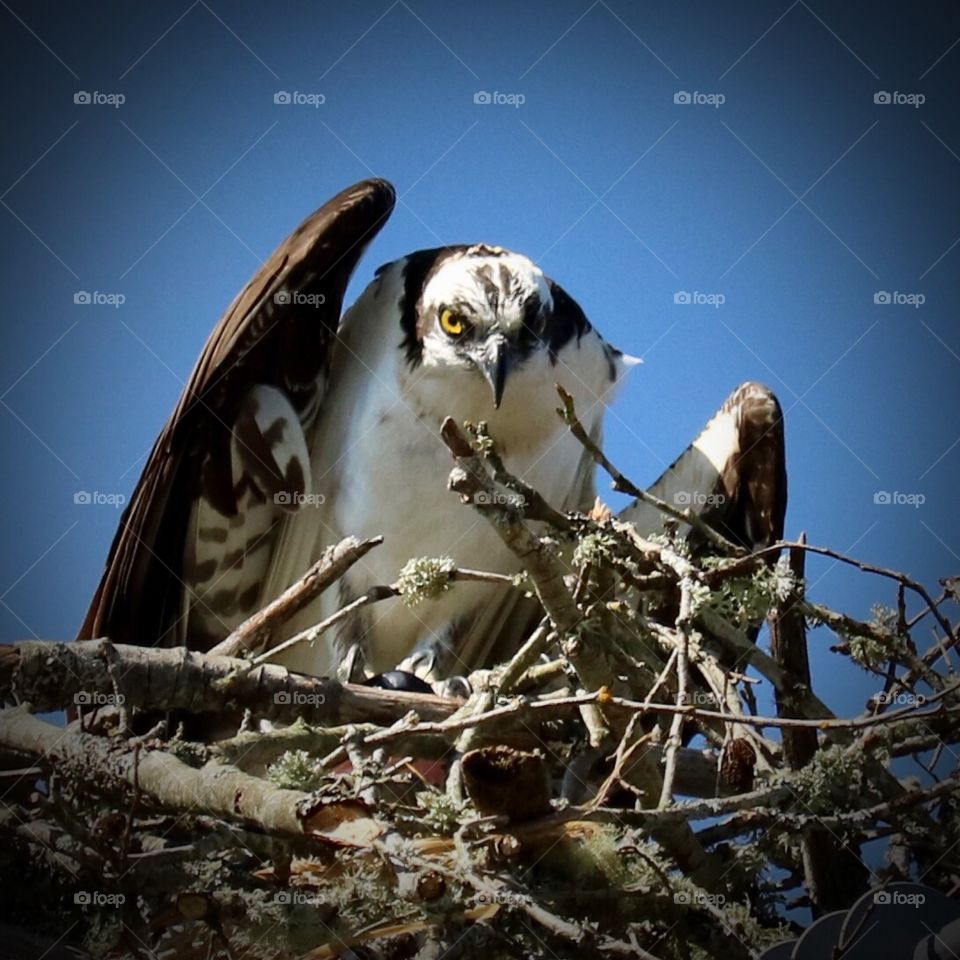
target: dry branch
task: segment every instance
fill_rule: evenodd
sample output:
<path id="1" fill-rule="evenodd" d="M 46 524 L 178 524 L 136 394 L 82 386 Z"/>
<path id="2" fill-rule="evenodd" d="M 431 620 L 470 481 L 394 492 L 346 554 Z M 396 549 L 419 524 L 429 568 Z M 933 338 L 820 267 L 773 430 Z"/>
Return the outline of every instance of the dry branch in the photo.
<path id="1" fill-rule="evenodd" d="M 30 703 L 37 711 L 51 711 L 68 707 L 122 702 L 126 707 L 208 714 L 239 713 L 246 709 L 265 719 L 331 724 L 361 722 L 392 723 L 413 710 L 423 719 L 435 720 L 450 716 L 461 705 L 461 700 L 373 688 L 295 674 L 277 665 L 253 666 L 246 660 L 200 653 L 182 648 L 155 648 L 113 644 L 107 640 L 92 640 L 63 644 L 38 641 L 23 641 L 0 651 L 0 698 Z"/>
<path id="2" fill-rule="evenodd" d="M 382 536 L 360 541 L 353 537 L 347 537 L 335 545 L 326 549 L 321 557 L 304 575 L 277 598 L 245 621 L 226 638 L 209 651 L 212 655 L 235 656 L 244 652 L 254 652 L 270 646 L 276 634 L 288 620 L 309 604 L 370 550 L 383 542 Z"/>
<path id="3" fill-rule="evenodd" d="M 66 644 L 31 641 L 0 649 L 0 696 L 27 705 L 0 712 L 0 776 L 8 792 L 0 808 L 0 853 L 20 871 L 72 890 L 78 882 L 131 893 L 114 952 L 139 957 L 131 931 L 156 954 L 150 932 L 193 909 L 195 922 L 234 957 L 266 941 L 275 956 L 335 957 L 351 944 L 391 958 L 461 949 L 468 955 L 544 957 L 544 952 L 683 960 L 690 955 L 746 957 L 778 928 L 778 897 L 802 894 L 819 910 L 847 904 L 860 880 L 845 878 L 834 848 L 885 838 L 896 845 L 897 863 L 875 869 L 887 878 L 911 868 L 946 891 L 960 874 L 960 860 L 949 845 L 960 834 L 959 773 L 944 745 L 960 742 L 960 680 L 947 668 L 956 637 L 947 608 L 958 599 L 952 583 L 936 601 L 909 577 L 801 543 L 792 545 L 792 579 L 765 562 L 780 545 L 748 555 L 707 534 L 705 558 L 673 529 L 648 541 L 604 510 L 564 516 L 506 469 L 483 425 L 469 429 L 473 443 L 449 420 L 442 434 L 455 459 L 449 484 L 489 522 L 516 557 L 544 609 L 544 619 L 508 662 L 472 674 L 469 701 L 402 693 L 297 675 L 266 661 L 276 648 L 253 660 L 97 640 Z M 820 607 L 804 598 L 802 559 L 810 552 L 833 556 L 894 583 L 897 609 L 870 624 Z M 831 626 L 850 655 L 884 682 L 862 714 L 839 717 L 815 693 L 806 653 L 805 615 Z M 229 649 L 247 652 L 273 642 L 289 617 L 377 540 L 340 543 L 293 588 L 227 638 Z M 224 718 L 230 738 L 199 745 L 153 721 L 166 712 Z M 374 588 L 290 642 L 314 639 L 364 606 L 402 593 L 399 582 Z M 290 940 L 305 930 L 302 913 L 276 914 L 276 895 L 321 897 L 308 914 L 324 926 L 305 947 Z M 66 730 L 28 715 L 78 704 L 96 708 Z M 773 605 L 777 608 L 769 655 L 751 642 L 752 630 Z M 919 783 L 896 779 L 910 759 L 932 750 Z M 516 582 L 513 577 L 442 567 L 451 578 Z M 911 631 L 934 620 L 938 628 L 928 648 L 918 651 Z M 629 493 L 639 494 L 583 435 L 587 449 Z M 105 703 L 123 707 L 122 724 L 93 722 Z M 775 717 L 756 711 L 754 688 L 776 698 Z M 703 520 L 663 505 L 673 519 L 697 528 Z M 575 435 L 583 430 L 565 399 L 564 416 Z M 770 884 L 761 867 L 769 863 L 784 871 Z M 926 606 L 911 616 L 905 599 L 912 594 Z M 708 749 L 690 746 L 693 731 L 705 734 Z M 505 500 L 488 494 L 505 487 L 519 495 Z"/>
<path id="4" fill-rule="evenodd" d="M 838 842 L 825 825 L 817 824 L 805 829 L 801 839 L 802 859 L 808 894 L 816 916 L 851 906 L 866 889 L 867 872 L 860 861 L 860 848 L 846 846 Z M 774 658 L 795 680 L 798 686 L 788 691 L 776 690 L 778 715 L 786 717 L 803 717 L 802 706 L 795 694 L 797 689 L 811 689 L 811 682 L 803 605 L 803 581 L 805 570 L 805 552 L 799 548 L 792 548 L 789 555 L 790 567 L 795 579 L 795 587 L 770 620 L 771 650 Z M 811 762 L 819 747 L 817 731 L 804 727 L 788 727 L 783 730 L 784 758 L 790 771 L 801 770 Z M 805 535 L 801 535 L 798 542 L 805 545 Z"/>
<path id="5" fill-rule="evenodd" d="M 691 509 L 681 510 L 650 493 L 638 487 L 621 473 L 589 435 L 577 416 L 573 396 L 560 385 L 555 385 L 564 407 L 558 410 L 571 432 L 600 467 L 609 474 L 613 482 L 613 489 L 654 507 L 677 522 L 689 525 L 721 552 L 735 556 L 742 555 L 743 549 L 725 538 Z"/>
<path id="6" fill-rule="evenodd" d="M 302 811 L 309 811 L 310 795 L 302 792 L 282 789 L 221 763 L 210 763 L 198 769 L 190 766 L 163 750 L 134 750 L 125 742 L 61 728 L 40 720 L 21 709 L 0 711 L 0 746 L 40 758 L 45 766 L 65 776 L 72 776 L 94 784 L 98 792 L 119 799 L 129 798 L 135 788 L 147 800 L 170 811 L 211 814 L 284 836 L 300 837 L 310 832 Z"/>
<path id="7" fill-rule="evenodd" d="M 578 628 L 584 619 L 564 579 L 566 571 L 553 549 L 525 525 L 516 512 L 496 503 L 494 483 L 479 457 L 451 419 L 447 417 L 440 433 L 457 462 L 448 481 L 450 489 L 460 494 L 464 503 L 486 502 L 481 510 L 505 544 L 516 556 L 529 576 L 537 595 L 559 638 L 561 649 L 577 675 L 584 690 L 596 695 L 582 701 L 581 715 L 590 735 L 590 744 L 597 750 L 614 748 L 613 727 L 604 708 L 611 698 L 606 686 L 617 671 L 617 665 L 608 660 L 602 647 L 588 646 Z M 669 824 L 655 834 L 682 868 L 708 889 L 717 885 L 722 877 L 720 862 L 701 848 L 687 824 Z M 635 781 L 648 796 L 659 797 L 663 789 L 663 779 L 659 768 L 648 754 L 640 754 L 635 761 Z"/>

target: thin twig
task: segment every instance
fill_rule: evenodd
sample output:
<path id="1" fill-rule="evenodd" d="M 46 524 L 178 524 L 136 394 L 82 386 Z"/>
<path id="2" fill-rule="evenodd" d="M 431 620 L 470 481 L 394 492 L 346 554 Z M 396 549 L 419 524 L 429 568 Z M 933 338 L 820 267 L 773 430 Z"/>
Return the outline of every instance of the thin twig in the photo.
<path id="1" fill-rule="evenodd" d="M 924 586 L 904 573 L 861 561 L 834 550 L 803 542 L 783 540 L 764 548 L 755 551 L 737 562 L 745 562 L 752 559 L 780 552 L 785 549 L 799 549 L 830 558 L 865 572 L 893 580 L 920 596 L 946 635 L 953 641 L 951 646 L 957 643 L 956 634 L 952 627 L 939 611 L 939 602 L 934 601 Z"/>
<path id="2" fill-rule="evenodd" d="M 373 548 L 383 542 L 383 538 L 379 536 L 362 541 L 350 536 L 324 551 L 323 556 L 296 582 L 275 599 L 245 621 L 226 638 L 209 651 L 210 655 L 231 656 L 259 650 L 269 646 L 272 639 L 287 621 L 310 603 L 349 569 L 357 561 Z"/>
<path id="3" fill-rule="evenodd" d="M 680 510 L 654 495 L 638 487 L 622 474 L 606 456 L 598 445 L 589 435 L 576 415 L 574 397 L 557 383 L 556 388 L 564 406 L 557 411 L 572 433 L 599 466 L 613 479 L 613 489 L 650 505 L 677 521 L 689 525 L 700 533 L 711 543 L 725 553 L 738 556 L 744 553 L 743 548 L 731 542 L 691 510 Z"/>
<path id="4" fill-rule="evenodd" d="M 362 607 L 399 595 L 399 588 L 395 585 L 382 585 L 371 588 L 365 593 L 322 621 L 285 640 L 255 657 L 251 661 L 254 666 L 272 661 L 280 654 L 301 643 L 312 644 L 331 628 L 351 616 Z"/>
<path id="5" fill-rule="evenodd" d="M 677 692 L 676 705 L 683 708 L 688 702 L 689 678 L 689 652 L 692 582 L 685 577 L 681 582 L 681 601 L 676 621 L 679 641 L 675 649 L 677 653 Z M 659 806 L 663 808 L 672 802 L 677 763 L 677 753 L 682 743 L 682 732 L 684 721 L 684 713 L 678 712 L 673 716 L 666 746 L 664 777 Z"/>

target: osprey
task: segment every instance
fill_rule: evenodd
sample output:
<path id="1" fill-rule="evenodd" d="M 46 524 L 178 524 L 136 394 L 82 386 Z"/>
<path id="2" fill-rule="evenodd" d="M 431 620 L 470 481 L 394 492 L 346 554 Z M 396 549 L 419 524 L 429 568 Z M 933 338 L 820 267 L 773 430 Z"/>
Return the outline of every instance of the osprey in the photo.
<path id="1" fill-rule="evenodd" d="M 390 183 L 371 178 L 341 192 L 305 221 L 272 255 L 229 307 L 205 346 L 172 416 L 157 439 L 121 523 L 80 636 L 143 644 L 182 644 L 206 650 L 302 576 L 325 548 L 347 536 L 384 536 L 384 543 L 352 567 L 337 584 L 286 624 L 287 636 L 319 621 L 377 584 L 393 582 L 408 558 L 451 556 L 459 566 L 514 573 L 519 565 L 487 522 L 445 490 L 451 458 L 438 432 L 443 419 L 485 421 L 508 468 L 564 511 L 589 509 L 594 500 L 593 462 L 556 414 L 556 383 L 572 393 L 585 428 L 599 443 L 604 412 L 633 360 L 603 340 L 572 297 L 525 256 L 484 244 L 448 246 L 414 253 L 380 268 L 357 302 L 340 317 L 346 286 L 364 250 L 389 217 L 396 197 Z M 278 662 L 311 675 L 330 675 L 353 644 L 359 644 L 374 672 L 388 671 L 419 649 L 434 652 L 439 674 L 471 669 L 519 643 L 536 612 L 510 585 L 469 582 L 414 610 L 395 600 L 364 608 L 312 646 L 299 644 L 278 655 Z M 782 423 L 776 399 L 762 386 L 748 383 L 735 392 L 707 428 L 655 485 L 654 492 L 677 503 L 678 492 L 741 543 L 764 546 L 780 537 L 785 499 Z M 624 513 L 647 533 L 659 528 L 664 517 L 639 503 Z"/>

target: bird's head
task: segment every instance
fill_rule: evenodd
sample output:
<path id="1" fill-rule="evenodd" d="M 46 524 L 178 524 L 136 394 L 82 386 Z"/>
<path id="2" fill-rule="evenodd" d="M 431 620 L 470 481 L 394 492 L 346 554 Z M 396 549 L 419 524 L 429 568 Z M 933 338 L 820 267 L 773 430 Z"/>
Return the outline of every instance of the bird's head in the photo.
<path id="1" fill-rule="evenodd" d="M 533 442 L 549 442 L 548 436 L 564 427 L 556 415 L 558 383 L 574 395 L 578 410 L 591 411 L 591 419 L 599 418 L 633 360 L 606 342 L 592 326 L 575 300 L 525 256 L 482 244 L 421 251 L 406 257 L 394 282 L 398 283 L 400 321 L 406 358 L 403 389 L 420 416 L 488 422 L 500 442 L 516 447 Z"/>
<path id="2" fill-rule="evenodd" d="M 494 247 L 476 246 L 458 252 L 441 260 L 426 281 L 418 304 L 417 331 L 421 362 L 425 368 L 464 370 L 486 380 L 494 406 L 499 409 L 513 373 L 518 370 L 539 350 L 545 348 L 546 326 L 553 309 L 552 287 L 539 268 L 526 257 Z"/>

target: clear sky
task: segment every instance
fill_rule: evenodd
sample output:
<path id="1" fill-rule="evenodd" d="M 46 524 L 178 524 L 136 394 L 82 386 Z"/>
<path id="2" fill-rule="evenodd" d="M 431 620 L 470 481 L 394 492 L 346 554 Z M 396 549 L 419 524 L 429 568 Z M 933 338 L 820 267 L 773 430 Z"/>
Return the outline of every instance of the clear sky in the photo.
<path id="1" fill-rule="evenodd" d="M 652 482 L 740 381 L 759 378 L 777 391 L 786 412 L 790 491 L 787 532 L 908 572 L 936 587 L 936 578 L 960 572 L 956 476 L 960 466 L 958 290 L 960 183 L 960 12 L 890 3 L 629 4 L 623 0 L 459 3 L 436 0 L 262 4 L 217 0 L 70 4 L 13 0 L 0 4 L 3 135 L 0 183 L 5 298 L 0 366 L 0 540 L 0 638 L 72 638 L 95 587 L 119 514 L 110 504 L 75 504 L 78 491 L 126 497 L 214 322 L 261 261 L 300 220 L 343 186 L 373 173 L 395 182 L 401 199 L 391 222 L 360 265 L 351 300 L 385 260 L 437 243 L 487 241 L 526 252 L 570 291 L 609 340 L 643 359 L 608 420 L 607 452 L 636 482 Z M 894 601 L 888 585 L 815 558 L 810 564 L 812 598 L 864 616 L 873 601 Z M 872 686 L 825 653 L 830 635 L 811 635 L 816 689 L 838 709 L 858 710 Z M 712 295 L 712 303 L 676 304 L 680 291 Z M 875 503 L 879 491 L 896 492 L 913 503 Z"/>

